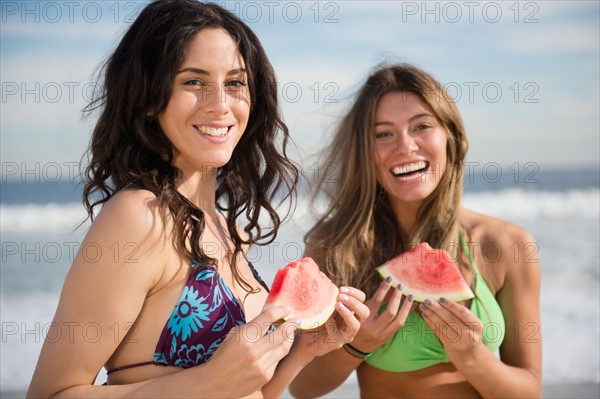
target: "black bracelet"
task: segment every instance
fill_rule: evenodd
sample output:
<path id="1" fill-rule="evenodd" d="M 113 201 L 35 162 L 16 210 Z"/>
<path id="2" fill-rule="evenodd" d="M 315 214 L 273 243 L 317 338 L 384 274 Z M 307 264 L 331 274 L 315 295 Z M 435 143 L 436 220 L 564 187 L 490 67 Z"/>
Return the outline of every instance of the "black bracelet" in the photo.
<path id="1" fill-rule="evenodd" d="M 358 358 L 366 359 L 367 358 L 373 353 L 371 352 L 363 352 L 357 349 L 348 343 L 347 343 L 342 346 L 350 353 L 350 354 Z"/>

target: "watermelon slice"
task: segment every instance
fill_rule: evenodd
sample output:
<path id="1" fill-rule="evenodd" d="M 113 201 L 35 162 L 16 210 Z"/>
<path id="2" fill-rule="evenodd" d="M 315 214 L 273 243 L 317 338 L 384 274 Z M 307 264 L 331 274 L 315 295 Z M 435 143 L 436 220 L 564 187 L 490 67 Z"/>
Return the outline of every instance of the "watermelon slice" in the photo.
<path id="1" fill-rule="evenodd" d="M 272 306 L 285 306 L 290 310 L 290 314 L 285 319 L 299 318 L 301 320 L 300 329 L 307 329 L 317 328 L 326 322 L 334 312 L 338 294 L 338 288 L 332 282 L 319 268 L 312 258 L 308 257 L 289 263 L 286 267 L 277 271 L 272 286 L 265 304 L 265 308 Z"/>
<path id="2" fill-rule="evenodd" d="M 473 298 L 474 295 L 461 274 L 457 266 L 446 251 L 441 249 L 434 249 L 427 243 L 421 243 L 413 249 L 392 259 L 376 269 L 383 279 L 392 276 L 392 285 L 396 286 L 400 283 L 404 283 L 403 294 L 408 295 L 413 295 L 415 301 L 422 302 L 428 299 L 436 301 L 443 297 L 457 302 Z"/>

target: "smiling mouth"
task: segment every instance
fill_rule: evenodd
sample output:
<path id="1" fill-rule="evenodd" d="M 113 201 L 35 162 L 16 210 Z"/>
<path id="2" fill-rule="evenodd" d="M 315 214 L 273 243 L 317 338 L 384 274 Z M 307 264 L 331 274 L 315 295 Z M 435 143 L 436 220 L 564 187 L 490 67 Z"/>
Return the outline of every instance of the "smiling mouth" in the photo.
<path id="1" fill-rule="evenodd" d="M 408 163 L 400 166 L 396 166 L 391 169 L 391 173 L 396 177 L 407 177 L 419 174 L 424 172 L 429 166 L 428 162 L 424 161 L 418 161 L 416 162 Z"/>
<path id="2" fill-rule="evenodd" d="M 195 125 L 194 127 L 200 132 L 204 134 L 208 135 L 212 137 L 221 137 L 226 135 L 229 131 L 231 127 L 232 126 L 221 127 L 203 126 Z"/>

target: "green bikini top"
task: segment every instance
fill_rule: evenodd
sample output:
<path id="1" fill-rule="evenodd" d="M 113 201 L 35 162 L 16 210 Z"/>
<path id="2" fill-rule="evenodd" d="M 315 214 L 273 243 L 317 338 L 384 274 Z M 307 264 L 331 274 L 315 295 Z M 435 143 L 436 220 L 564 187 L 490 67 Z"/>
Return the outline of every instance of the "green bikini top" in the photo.
<path id="1" fill-rule="evenodd" d="M 449 361 L 442 344 L 435 334 L 425 322 L 419 314 L 413 311 L 409 315 L 403 327 L 389 340 L 382 346 L 377 349 L 365 360 L 369 364 L 383 370 L 395 372 L 405 372 L 423 369 L 441 363 L 445 363 Z M 492 292 L 478 270 L 468 246 L 461 235 L 460 240 L 463 249 L 467 255 L 475 275 L 474 291 L 475 297 L 471 302 L 470 310 L 483 322 L 483 341 L 490 351 L 495 352 L 503 342 L 505 334 L 505 323 L 502 311 Z"/>

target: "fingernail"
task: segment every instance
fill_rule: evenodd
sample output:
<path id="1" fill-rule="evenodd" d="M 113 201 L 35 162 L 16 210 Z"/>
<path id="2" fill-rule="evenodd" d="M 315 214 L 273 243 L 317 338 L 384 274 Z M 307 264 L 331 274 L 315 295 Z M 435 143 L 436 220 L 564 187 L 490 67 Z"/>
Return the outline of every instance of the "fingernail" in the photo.
<path id="1" fill-rule="evenodd" d="M 399 283 L 397 287 L 398 291 L 402 291 L 403 287 L 404 287 L 402 283 Z"/>
<path id="2" fill-rule="evenodd" d="M 385 280 L 385 282 L 389 284 L 390 283 L 392 282 L 392 279 L 389 275 Z"/>
<path id="3" fill-rule="evenodd" d="M 434 303 L 431 300 L 427 299 L 424 302 L 424 303 L 426 306 L 430 306 Z"/>
<path id="4" fill-rule="evenodd" d="M 439 300 L 440 303 L 444 304 L 448 302 L 448 301 L 445 297 L 441 297 Z"/>
<path id="5" fill-rule="evenodd" d="M 349 296 L 344 294 L 340 294 L 339 296 L 339 300 L 343 301 L 347 301 L 349 300 Z"/>
<path id="6" fill-rule="evenodd" d="M 407 299 L 409 303 L 412 303 L 414 301 L 414 297 L 411 293 L 411 295 L 409 295 Z"/>
<path id="7" fill-rule="evenodd" d="M 423 311 L 427 311 L 429 309 L 427 305 L 425 303 L 421 303 L 423 304 L 420 304 L 420 309 Z"/>
<path id="8" fill-rule="evenodd" d="M 340 292 L 345 293 L 349 293 L 349 288 L 347 287 L 341 287 L 340 290 Z"/>

